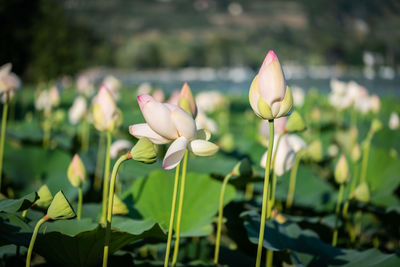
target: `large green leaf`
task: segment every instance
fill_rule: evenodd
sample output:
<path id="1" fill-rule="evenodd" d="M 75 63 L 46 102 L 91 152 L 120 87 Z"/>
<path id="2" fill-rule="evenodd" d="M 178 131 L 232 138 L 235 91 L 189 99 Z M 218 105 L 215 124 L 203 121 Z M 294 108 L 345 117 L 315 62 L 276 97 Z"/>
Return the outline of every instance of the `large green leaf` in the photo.
<path id="1" fill-rule="evenodd" d="M 69 266 L 94 266 L 100 264 L 102 260 L 104 243 L 105 229 L 88 219 L 76 220 L 47 222 L 41 226 L 34 248 L 34 251 L 45 257 L 48 261 L 58 265 Z M 134 220 L 129 218 L 119 217 L 113 218 L 111 241 L 110 246 L 110 253 L 113 253 L 131 242 L 148 237 L 152 238 L 165 239 L 165 234 L 157 223 L 151 220 Z M 11 243 L 19 245 L 28 246 L 32 233 L 33 227 L 27 224 L 16 216 L 7 214 L 0 214 L 0 242 L 7 244 Z"/>
<path id="2" fill-rule="evenodd" d="M 11 213 L 12 213 L 25 210 L 32 206 L 35 201 L 39 198 L 36 192 L 33 192 L 21 198 L 17 199 L 1 199 L 0 202 L 0 211 Z"/>
<path id="3" fill-rule="evenodd" d="M 181 236 L 197 236 L 209 234 L 212 230 L 211 224 L 212 218 L 218 210 L 219 196 L 221 187 L 221 183 L 212 179 L 208 176 L 204 174 L 188 173 L 186 179 L 181 226 Z M 141 216 L 145 218 L 151 218 L 160 224 L 164 229 L 168 229 L 171 207 L 174 178 L 174 173 L 158 170 L 151 173 L 148 177 L 137 179 L 131 188 L 125 195 L 125 200 L 132 203 Z M 229 184 L 226 189 L 224 201 L 225 204 L 231 201 L 235 195 L 235 189 Z"/>
<path id="4" fill-rule="evenodd" d="M 296 223 L 285 223 L 281 224 L 273 219 L 267 220 L 266 225 L 263 243 L 263 247 L 276 251 L 285 250 L 289 250 L 293 261 L 296 265 L 313 266 L 375 266 L 379 264 L 379 266 L 399 266 L 400 262 L 400 257 L 395 254 L 383 254 L 378 250 L 374 249 L 363 251 L 350 250 L 334 247 L 322 241 L 316 233 L 310 230 L 301 229 Z M 242 214 L 249 239 L 252 243 L 257 244 L 258 240 L 260 224 L 260 218 L 259 214 L 251 211 Z"/>

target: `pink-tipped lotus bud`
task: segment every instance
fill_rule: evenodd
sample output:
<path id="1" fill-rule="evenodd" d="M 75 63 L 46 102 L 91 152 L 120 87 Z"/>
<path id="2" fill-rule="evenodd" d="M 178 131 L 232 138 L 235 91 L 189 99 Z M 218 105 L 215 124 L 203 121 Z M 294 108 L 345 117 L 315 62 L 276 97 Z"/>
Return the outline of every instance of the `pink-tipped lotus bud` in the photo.
<path id="1" fill-rule="evenodd" d="M 180 92 L 179 106 L 195 118 L 196 116 L 197 111 L 195 101 L 191 90 L 188 84 L 188 83 L 185 82 Z"/>
<path id="2" fill-rule="evenodd" d="M 86 179 L 86 171 L 83 163 L 78 155 L 79 154 L 75 154 L 69 166 L 67 174 L 70 182 L 74 187 L 80 187 L 85 183 Z"/>

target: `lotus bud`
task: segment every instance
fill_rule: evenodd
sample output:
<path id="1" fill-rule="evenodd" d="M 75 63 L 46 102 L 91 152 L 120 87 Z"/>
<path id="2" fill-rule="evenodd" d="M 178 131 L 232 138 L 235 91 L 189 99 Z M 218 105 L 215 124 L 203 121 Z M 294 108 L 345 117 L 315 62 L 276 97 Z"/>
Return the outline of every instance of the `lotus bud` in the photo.
<path id="1" fill-rule="evenodd" d="M 299 112 L 295 111 L 293 111 L 291 115 L 288 118 L 288 120 L 286 126 L 286 130 L 290 132 L 300 132 L 306 129 L 305 123 L 302 117 Z"/>
<path id="2" fill-rule="evenodd" d="M 318 107 L 314 107 L 311 112 L 311 117 L 312 121 L 317 122 L 319 122 L 321 119 L 321 112 L 319 108 Z"/>
<path id="3" fill-rule="evenodd" d="M 57 86 L 54 86 L 50 88 L 49 93 L 49 98 L 52 106 L 54 106 L 54 107 L 59 105 L 60 101 L 60 97 L 59 92 Z"/>
<path id="4" fill-rule="evenodd" d="M 374 94 L 370 96 L 370 103 L 372 112 L 376 114 L 377 113 L 379 112 L 381 104 L 380 102 L 380 98 L 375 94 Z"/>
<path id="5" fill-rule="evenodd" d="M 323 148 L 321 140 L 315 140 L 309 145 L 306 151 L 306 156 L 312 160 L 312 161 L 319 162 L 323 159 Z"/>
<path id="6" fill-rule="evenodd" d="M 221 138 L 220 138 L 218 143 L 219 145 L 224 151 L 231 152 L 235 149 L 235 143 L 233 135 L 230 133 L 227 133 L 223 134 Z"/>
<path id="7" fill-rule="evenodd" d="M 86 179 L 86 171 L 83 163 L 78 155 L 79 154 L 75 154 L 68 168 L 68 173 L 67 171 L 68 178 L 71 184 L 75 187 L 80 187 L 85 183 Z"/>
<path id="8" fill-rule="evenodd" d="M 185 83 L 181 89 L 180 93 L 179 106 L 195 118 L 197 113 L 195 101 L 191 90 L 188 84 L 188 83 L 185 82 Z"/>
<path id="9" fill-rule="evenodd" d="M 366 182 L 361 182 L 357 187 L 354 192 L 354 196 L 358 201 L 366 203 L 369 202 L 370 198 L 370 193 L 368 185 Z"/>
<path id="10" fill-rule="evenodd" d="M 122 123 L 122 115 L 116 106 L 115 102 L 111 94 L 105 85 L 102 85 L 99 91 L 94 100 L 93 111 L 93 122 L 96 129 L 100 131 L 112 131 Z"/>
<path id="11" fill-rule="evenodd" d="M 383 126 L 380 120 L 378 119 L 373 119 L 371 126 L 371 131 L 373 134 L 377 132 L 383 128 Z"/>
<path id="12" fill-rule="evenodd" d="M 239 176 L 249 176 L 251 177 L 253 173 L 253 169 L 252 168 L 251 163 L 248 158 L 244 158 L 235 165 L 232 171 L 232 175 Z"/>
<path id="13" fill-rule="evenodd" d="M 114 193 L 113 205 L 112 214 L 115 215 L 119 214 L 120 215 L 125 215 L 129 213 L 129 210 L 124 202 L 115 194 Z"/>
<path id="14" fill-rule="evenodd" d="M 338 184 L 342 184 L 348 181 L 349 177 L 349 169 L 347 161 L 345 155 L 341 155 L 336 165 L 336 166 L 334 174 L 335 180 Z"/>
<path id="15" fill-rule="evenodd" d="M 59 191 L 54 197 L 48 209 L 47 214 L 48 217 L 53 220 L 67 219 L 71 219 L 75 217 L 76 217 L 76 215 L 72 207 L 66 198 L 62 191 Z"/>
<path id="16" fill-rule="evenodd" d="M 250 104 L 256 115 L 265 120 L 270 120 L 289 115 L 293 106 L 293 99 L 289 87 L 287 87 L 282 69 L 278 59 L 274 52 L 270 50 L 267 55 L 261 68 L 258 74 L 254 79 L 251 85 L 249 93 L 249 98 Z"/>
<path id="17" fill-rule="evenodd" d="M 390 116 L 389 123 L 389 128 L 392 130 L 397 130 L 400 126 L 400 118 L 398 114 L 394 112 L 392 112 Z"/>
<path id="18" fill-rule="evenodd" d="M 351 158 L 353 162 L 359 162 L 361 158 L 361 153 L 362 155 L 361 149 L 359 144 L 356 144 L 353 148 L 351 154 Z"/>
<path id="19" fill-rule="evenodd" d="M 138 141 L 135 145 L 131 150 L 130 153 L 132 157 L 134 160 L 148 164 L 150 164 L 154 163 L 157 159 L 157 153 L 155 145 L 147 138 L 142 138 L 138 140 Z"/>
<path id="20" fill-rule="evenodd" d="M 49 207 L 53 199 L 53 197 L 47 185 L 42 185 L 39 189 L 37 193 L 38 193 L 39 198 L 35 203 L 35 205 L 39 207 L 39 208 L 46 209 Z"/>

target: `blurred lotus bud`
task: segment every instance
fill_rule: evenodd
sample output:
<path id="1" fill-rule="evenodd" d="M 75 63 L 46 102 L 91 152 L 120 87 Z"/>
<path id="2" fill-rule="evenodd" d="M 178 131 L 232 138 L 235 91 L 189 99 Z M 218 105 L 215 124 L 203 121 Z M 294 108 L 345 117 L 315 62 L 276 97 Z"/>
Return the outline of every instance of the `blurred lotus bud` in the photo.
<path id="1" fill-rule="evenodd" d="M 356 144 L 353 148 L 351 154 L 351 158 L 353 162 L 359 162 L 361 158 L 361 154 L 362 154 L 360 145 L 358 144 Z"/>
<path id="2" fill-rule="evenodd" d="M 122 123 L 122 116 L 121 112 L 117 108 L 115 102 L 112 96 L 106 87 L 102 85 L 98 93 L 95 97 L 93 103 L 94 101 L 93 110 L 93 122 L 96 129 L 100 131 L 107 131 L 111 132 Z"/>
<path id="3" fill-rule="evenodd" d="M 130 141 L 120 139 L 122 140 L 118 140 L 112 143 L 110 149 L 110 154 L 111 158 L 115 159 L 119 155 L 123 154 L 128 151 L 132 148 L 132 144 Z"/>
<path id="4" fill-rule="evenodd" d="M 195 101 L 198 111 L 207 112 L 205 113 L 212 112 L 213 112 L 219 108 L 224 106 L 227 102 L 227 99 L 220 92 L 216 91 L 206 91 L 200 93 L 196 95 Z"/>
<path id="5" fill-rule="evenodd" d="M 293 86 L 292 89 L 293 100 L 294 106 L 298 107 L 302 107 L 304 104 L 305 94 L 303 89 L 299 87 L 295 86 Z"/>
<path id="6" fill-rule="evenodd" d="M 76 215 L 72 207 L 66 198 L 62 191 L 59 191 L 54 197 L 47 211 L 47 215 L 50 219 L 54 220 L 71 219 L 75 217 L 76 217 Z"/>
<path id="7" fill-rule="evenodd" d="M 305 156 L 312 160 L 312 161 L 319 162 L 323 159 L 323 146 L 321 140 L 316 140 L 309 144 L 309 145 L 307 149 L 306 148 L 306 152 Z"/>
<path id="8" fill-rule="evenodd" d="M 392 112 L 390 116 L 389 123 L 389 127 L 391 130 L 395 130 L 399 129 L 400 125 L 400 118 L 398 114 L 394 112 Z"/>
<path id="9" fill-rule="evenodd" d="M 319 108 L 315 107 L 314 107 L 311 112 L 311 117 L 312 121 L 317 122 L 319 122 L 321 119 L 321 112 Z"/>
<path id="10" fill-rule="evenodd" d="M 114 100 L 117 101 L 119 100 L 119 92 L 118 92 L 121 86 L 121 82 L 114 76 L 113 75 L 109 75 L 104 78 L 103 83 L 109 90 L 109 91 L 113 97 Z"/>
<path id="11" fill-rule="evenodd" d="M 76 84 L 77 82 L 77 91 L 80 93 L 89 97 L 90 96 L 94 93 L 94 86 L 90 76 L 86 74 L 80 74 L 78 78 Z"/>
<path id="12" fill-rule="evenodd" d="M 164 102 L 165 98 L 165 97 L 164 93 L 162 89 L 159 88 L 153 91 L 155 92 L 152 93 L 152 97 L 157 101 L 160 102 Z"/>
<path id="13" fill-rule="evenodd" d="M 12 63 L 8 63 L 1 66 L 0 67 L 0 92 L 2 104 L 7 102 L 13 97 L 14 93 L 14 91 L 20 87 L 21 83 L 20 79 L 19 78 L 15 73 L 11 72 L 12 67 Z"/>
<path id="14" fill-rule="evenodd" d="M 374 94 L 370 96 L 370 103 L 372 112 L 376 114 L 377 113 L 379 112 L 381 103 L 380 100 L 380 98 L 375 94 Z"/>
<path id="15" fill-rule="evenodd" d="M 342 184 L 348 181 L 349 177 L 349 169 L 347 161 L 345 155 L 341 155 L 336 165 L 336 166 L 334 174 L 335 180 L 338 184 Z"/>
<path id="16" fill-rule="evenodd" d="M 112 214 L 115 215 L 125 215 L 129 213 L 129 210 L 125 203 L 121 200 L 120 199 L 116 194 L 114 194 L 113 203 Z"/>
<path id="17" fill-rule="evenodd" d="M 267 55 L 261 68 L 258 74 L 254 79 L 250 87 L 249 96 L 250 105 L 257 116 L 266 120 L 270 120 L 289 115 L 293 106 L 293 101 L 290 89 L 286 85 L 286 83 L 282 69 L 278 59 L 274 52 L 270 50 Z"/>
<path id="18" fill-rule="evenodd" d="M 357 187 L 354 192 L 354 197 L 359 201 L 364 203 L 368 203 L 370 199 L 370 193 L 368 185 L 366 182 L 361 182 Z"/>
<path id="19" fill-rule="evenodd" d="M 259 134 L 261 142 L 263 145 L 268 146 L 269 132 L 269 124 L 267 120 L 262 120 L 259 127 Z M 287 130 L 286 126 L 287 126 L 288 117 L 281 117 L 279 118 L 274 120 L 274 134 L 277 136 L 284 132 L 288 131 Z"/>
<path id="20" fill-rule="evenodd" d="M 75 99 L 73 103 L 73 104 L 69 110 L 69 119 L 70 123 L 74 125 L 81 121 L 86 114 L 87 110 L 87 103 L 85 98 L 81 96 L 80 96 L 76 98 Z"/>
<path id="21" fill-rule="evenodd" d="M 223 134 L 221 138 L 220 138 L 218 143 L 219 145 L 224 151 L 231 152 L 234 150 L 235 146 L 234 138 L 232 134 L 230 133 L 226 133 L 224 134 Z"/>
<path id="22" fill-rule="evenodd" d="M 150 83 L 146 82 L 142 83 L 138 86 L 137 93 L 138 96 L 144 94 L 150 94 L 152 87 Z"/>
<path id="23" fill-rule="evenodd" d="M 79 154 L 75 154 L 68 168 L 68 173 L 67 171 L 68 178 L 71 184 L 75 187 L 81 187 L 86 181 L 86 171 L 83 163 L 78 155 Z"/>
<path id="24" fill-rule="evenodd" d="M 39 208 L 46 209 L 49 207 L 53 199 L 53 197 L 47 185 L 42 185 L 39 189 L 37 193 L 38 193 L 39 198 L 35 203 L 35 205 L 39 207 Z"/>
<path id="25" fill-rule="evenodd" d="M 135 145 L 131 150 L 130 153 L 132 157 L 134 160 L 148 164 L 150 164 L 154 163 L 157 159 L 157 152 L 154 144 L 147 138 L 142 138 L 138 140 L 138 141 Z"/>
<path id="26" fill-rule="evenodd" d="M 218 127 L 215 121 L 207 116 L 204 112 L 198 112 L 195 120 L 197 129 L 204 129 L 214 134 L 218 132 Z"/>
<path id="27" fill-rule="evenodd" d="M 328 148 L 328 155 L 333 158 L 337 156 L 339 152 L 339 147 L 335 144 L 331 144 Z"/>
<path id="28" fill-rule="evenodd" d="M 379 131 L 383 128 L 382 122 L 378 119 L 375 118 L 375 120 L 374 118 L 371 124 L 371 129 L 372 133 L 375 133 Z"/>
<path id="29" fill-rule="evenodd" d="M 175 105 L 179 105 L 180 95 L 180 91 L 178 90 L 174 90 L 170 96 L 167 102 L 167 103 Z"/>
<path id="30" fill-rule="evenodd" d="M 188 83 L 185 82 L 180 92 L 179 106 L 191 115 L 192 115 L 193 118 L 196 118 L 197 112 L 197 110 L 194 98 L 191 90 L 188 84 Z"/>
<path id="31" fill-rule="evenodd" d="M 50 88 L 49 93 L 49 97 L 51 104 L 53 107 L 57 107 L 60 103 L 60 97 L 59 92 L 57 86 L 54 86 Z"/>
<path id="32" fill-rule="evenodd" d="M 286 128 L 288 132 L 300 132 L 306 129 L 305 123 L 302 117 L 299 112 L 295 111 L 293 111 L 291 115 L 288 118 L 287 125 L 286 123 Z"/>
<path id="33" fill-rule="evenodd" d="M 251 163 L 248 158 L 245 158 L 241 160 L 233 167 L 232 174 L 236 176 L 249 176 L 251 177 L 253 173 L 253 171 Z"/>

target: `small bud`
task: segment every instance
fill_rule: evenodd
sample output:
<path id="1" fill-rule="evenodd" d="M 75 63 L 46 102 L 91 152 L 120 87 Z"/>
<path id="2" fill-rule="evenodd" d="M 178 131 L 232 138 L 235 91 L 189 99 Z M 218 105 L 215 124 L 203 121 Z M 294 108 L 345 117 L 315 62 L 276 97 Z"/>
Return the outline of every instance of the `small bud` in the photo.
<path id="1" fill-rule="evenodd" d="M 306 126 L 304 121 L 302 117 L 299 112 L 295 111 L 293 111 L 291 115 L 288 118 L 286 126 L 287 131 L 292 132 L 300 132 L 306 129 Z"/>
<path id="2" fill-rule="evenodd" d="M 370 198 L 370 193 L 368 185 L 366 182 L 361 182 L 357 187 L 354 192 L 354 195 L 355 197 L 358 201 L 366 203 L 369 202 Z"/>
<path id="3" fill-rule="evenodd" d="M 59 191 L 54 197 L 48 209 L 47 214 L 48 217 L 53 220 L 66 219 L 70 219 L 76 217 L 76 215 L 72 207 L 66 198 L 62 191 Z"/>
<path id="4" fill-rule="evenodd" d="M 86 171 L 83 163 L 78 155 L 79 154 L 75 154 L 70 164 L 67 172 L 68 178 L 71 184 L 75 187 L 80 187 L 85 183 L 86 179 Z"/>
<path id="5" fill-rule="evenodd" d="M 195 118 L 197 113 L 195 101 L 191 90 L 188 84 L 186 82 L 181 89 L 180 93 L 179 106 Z"/>
<path id="6" fill-rule="evenodd" d="M 319 162 L 323 159 L 323 146 L 321 140 L 314 140 L 307 148 L 306 153 L 306 157 L 310 158 L 312 161 Z"/>
<path id="7" fill-rule="evenodd" d="M 319 122 L 321 119 L 321 112 L 319 108 L 318 107 L 314 107 L 311 112 L 311 117 L 312 121 L 317 122 Z"/>
<path id="8" fill-rule="evenodd" d="M 371 126 L 371 129 L 372 133 L 376 133 L 377 132 L 383 128 L 383 126 L 380 120 L 378 119 L 373 119 Z"/>
<path id="9" fill-rule="evenodd" d="M 338 162 L 337 163 L 334 174 L 335 180 L 338 184 L 342 184 L 348 181 L 349 175 L 349 169 L 347 161 L 345 155 L 341 155 L 341 156 Z"/>
<path id="10" fill-rule="evenodd" d="M 351 154 L 351 158 L 353 162 L 359 162 L 359 161 L 361 158 L 361 149 L 359 144 L 356 144 L 353 148 Z"/>
<path id="11" fill-rule="evenodd" d="M 232 174 L 236 176 L 252 176 L 253 172 L 251 164 L 248 158 L 244 158 L 235 165 L 233 169 Z"/>
<path id="12" fill-rule="evenodd" d="M 119 214 L 120 215 L 125 215 L 129 213 L 129 210 L 124 202 L 115 194 L 114 193 L 113 205 L 112 214 L 115 215 Z"/>
<path id="13" fill-rule="evenodd" d="M 49 207 L 53 199 L 53 197 L 47 185 L 42 185 L 39 189 L 37 193 L 38 193 L 39 198 L 35 203 L 39 208 L 46 209 Z"/>
<path id="14" fill-rule="evenodd" d="M 147 138 L 141 138 L 130 151 L 131 155 L 134 160 L 148 164 L 151 164 L 155 162 L 157 158 L 157 153 L 155 145 Z"/>

